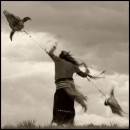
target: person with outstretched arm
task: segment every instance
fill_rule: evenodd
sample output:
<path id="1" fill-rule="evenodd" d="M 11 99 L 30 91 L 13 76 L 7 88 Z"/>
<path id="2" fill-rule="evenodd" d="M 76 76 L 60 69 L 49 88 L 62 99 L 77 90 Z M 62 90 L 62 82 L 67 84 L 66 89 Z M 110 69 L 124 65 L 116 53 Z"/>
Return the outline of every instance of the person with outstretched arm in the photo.
<path id="1" fill-rule="evenodd" d="M 94 77 L 90 75 L 88 69 L 86 69 L 86 72 L 81 71 L 78 66 L 79 66 L 78 62 L 68 53 L 70 52 L 63 51 L 62 50 L 58 57 L 54 53 L 56 49 L 56 45 L 52 47 L 48 53 L 46 50 L 46 52 L 51 58 L 54 62 L 55 66 L 55 77 L 56 91 L 54 97 L 53 117 L 52 123 L 54 122 L 58 124 L 59 125 L 65 124 L 69 124 L 73 125 L 74 123 L 75 110 L 74 109 L 74 101 L 78 102 L 81 105 L 85 112 L 87 111 L 87 106 L 84 101 L 88 99 L 76 89 L 73 78 L 73 74 L 76 73 L 80 76 L 84 78 L 85 78 L 88 76 L 90 78 L 94 78 Z"/>

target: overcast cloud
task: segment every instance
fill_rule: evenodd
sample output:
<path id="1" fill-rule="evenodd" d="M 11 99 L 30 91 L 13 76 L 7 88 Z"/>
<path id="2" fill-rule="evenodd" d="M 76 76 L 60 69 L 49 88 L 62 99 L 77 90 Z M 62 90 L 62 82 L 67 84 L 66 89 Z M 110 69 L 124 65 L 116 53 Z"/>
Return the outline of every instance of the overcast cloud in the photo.
<path id="1" fill-rule="evenodd" d="M 96 85 L 104 91 L 108 96 L 112 86 L 115 85 L 115 94 L 123 109 L 128 113 L 129 105 L 129 92 L 128 94 L 129 86 L 129 53 L 129 32 L 129 7 L 128 2 L 104 2 L 92 2 L 88 1 L 80 2 L 39 2 L 34 2 L 26 1 L 22 2 L 18 1 L 12 2 L 6 1 L 8 2 L 1 2 L 2 8 L 1 14 L 2 38 L 1 48 L 2 54 L 1 58 L 2 64 L 2 126 L 8 122 L 15 123 L 20 120 L 25 120 L 28 118 L 35 118 L 38 123 L 49 124 L 52 117 L 53 99 L 53 95 L 55 91 L 54 76 L 54 64 L 45 52 L 42 51 L 32 39 L 22 32 L 16 32 L 13 37 L 13 42 L 10 41 L 9 36 L 11 30 L 3 14 L 3 10 L 7 10 L 22 18 L 29 16 L 33 20 L 25 22 L 25 28 L 31 37 L 43 46 L 48 48 L 58 40 L 57 56 L 62 49 L 69 51 L 76 57 L 81 59 L 86 62 L 89 67 L 90 67 L 93 74 L 97 74 L 102 70 L 107 69 L 106 78 L 98 81 L 94 81 Z M 83 79 L 75 75 L 74 76 L 76 84 L 80 86 L 80 90 L 86 93 L 89 99 L 88 104 L 88 109 L 87 114 L 83 114 L 79 111 L 81 110 L 80 105 L 76 105 L 76 111 L 79 112 L 76 116 L 77 124 L 84 123 L 88 123 L 94 116 L 101 124 L 103 120 L 108 123 L 111 120 L 119 121 L 128 124 L 128 117 L 123 118 L 113 115 L 109 109 L 103 105 L 104 99 L 92 85 L 85 79 Z M 92 123 L 97 123 L 96 120 L 92 120 Z M 47 41 L 50 41 L 47 45 Z"/>

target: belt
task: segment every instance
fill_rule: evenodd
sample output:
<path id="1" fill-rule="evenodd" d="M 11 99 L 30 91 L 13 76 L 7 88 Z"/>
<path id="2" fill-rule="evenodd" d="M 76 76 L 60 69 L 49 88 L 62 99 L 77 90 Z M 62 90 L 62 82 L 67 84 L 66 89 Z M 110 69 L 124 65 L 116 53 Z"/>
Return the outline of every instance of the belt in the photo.
<path id="1" fill-rule="evenodd" d="M 55 83 L 57 83 L 61 81 L 69 80 L 73 80 L 73 78 L 62 78 L 55 80 Z"/>

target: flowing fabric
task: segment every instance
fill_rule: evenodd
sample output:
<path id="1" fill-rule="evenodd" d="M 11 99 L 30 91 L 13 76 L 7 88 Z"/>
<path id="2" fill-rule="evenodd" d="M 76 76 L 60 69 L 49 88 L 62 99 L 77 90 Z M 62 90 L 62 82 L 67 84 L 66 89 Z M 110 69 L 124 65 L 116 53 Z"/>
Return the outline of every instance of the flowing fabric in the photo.
<path id="1" fill-rule="evenodd" d="M 85 105 L 84 100 L 88 101 L 87 100 L 87 96 L 83 96 L 85 95 L 83 94 L 79 91 L 78 92 L 78 88 L 77 90 L 75 86 L 77 85 L 75 85 L 73 80 L 64 80 L 66 81 L 61 81 L 57 83 L 56 82 L 56 87 L 57 89 L 64 88 L 64 89 L 71 98 L 72 98 L 76 101 L 82 106 L 84 106 Z"/>

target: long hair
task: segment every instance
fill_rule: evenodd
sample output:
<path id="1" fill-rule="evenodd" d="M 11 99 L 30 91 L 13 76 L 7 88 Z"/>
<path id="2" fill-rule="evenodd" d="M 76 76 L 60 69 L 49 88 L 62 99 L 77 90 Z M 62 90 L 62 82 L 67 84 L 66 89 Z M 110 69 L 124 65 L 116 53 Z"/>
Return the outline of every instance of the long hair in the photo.
<path id="1" fill-rule="evenodd" d="M 77 66 L 79 66 L 79 65 L 78 61 L 69 54 L 69 52 L 63 51 L 62 50 L 59 56 L 60 58 L 72 63 L 73 64 Z"/>

